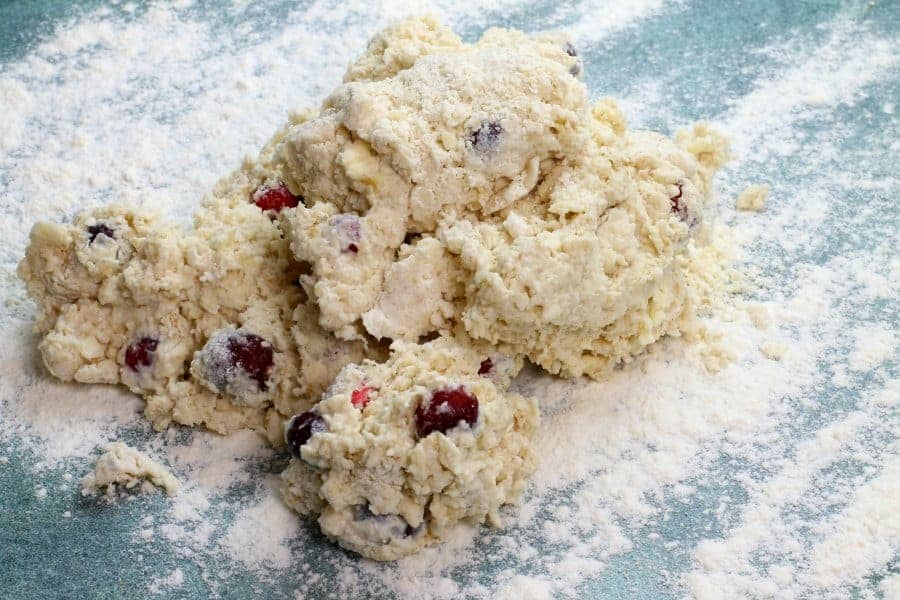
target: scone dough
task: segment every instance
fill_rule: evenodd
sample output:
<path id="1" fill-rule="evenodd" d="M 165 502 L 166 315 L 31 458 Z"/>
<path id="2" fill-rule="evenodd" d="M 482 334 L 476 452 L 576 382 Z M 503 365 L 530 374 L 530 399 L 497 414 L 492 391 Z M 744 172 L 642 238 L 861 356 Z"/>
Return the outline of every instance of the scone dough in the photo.
<path id="1" fill-rule="evenodd" d="M 376 560 L 392 560 L 411 553 L 440 538 L 447 528 L 462 519 L 499 525 L 498 507 L 516 500 L 536 464 L 529 445 L 539 421 L 536 402 L 504 390 L 522 362 L 478 351 L 475 345 L 444 338 L 422 345 L 395 342 L 387 362 L 345 366 L 320 402 L 308 412 L 287 423 L 288 443 L 298 455 L 283 474 L 286 502 L 303 515 L 317 518 L 323 532 L 346 548 Z M 441 404 L 442 392 L 470 400 L 477 416 L 470 420 L 458 419 L 452 406 Z M 450 420 L 429 433 L 429 419 L 440 419 L 446 415 Z M 297 444 L 298 419 L 305 432 Z"/>
<path id="2" fill-rule="evenodd" d="M 116 205 L 79 214 L 70 225 L 39 223 L 32 229 L 30 245 L 18 271 L 39 308 L 36 329 L 44 335 L 39 348 L 48 371 L 61 380 L 89 383 L 122 383 L 146 398 L 145 415 L 160 429 L 172 422 L 204 426 L 221 434 L 248 427 L 267 434 L 272 442 L 280 445 L 282 420 L 312 404 L 344 364 L 383 354 L 375 343 L 370 351 L 364 342 L 339 340 L 318 326 L 317 310 L 296 282 L 303 268 L 292 256 L 271 211 L 263 210 L 253 202 L 256 193 L 280 182 L 279 169 L 270 159 L 279 139 L 277 135 L 256 161 L 247 160 L 243 168 L 219 184 L 197 213 L 193 231 L 185 232 L 149 211 Z M 239 365 L 222 363 L 229 355 L 214 352 L 224 335 L 255 336 L 270 353 L 270 363 L 256 382 Z M 230 370 L 228 381 L 211 381 L 210 358 L 220 360 L 220 370 Z"/>
<path id="3" fill-rule="evenodd" d="M 599 378 L 664 335 L 678 335 L 693 318 L 707 285 L 692 282 L 688 248 L 699 239 L 713 175 L 729 156 L 725 140 L 702 123 L 678 134 L 675 142 L 653 132 L 628 132 L 623 114 L 609 98 L 588 106 L 577 52 L 564 36 L 491 29 L 476 44 L 466 44 L 430 20 L 408 20 L 376 36 L 366 53 L 348 69 L 345 81 L 325 102 L 319 115 L 286 131 L 277 154 L 283 158 L 285 178 L 305 195 L 305 204 L 280 214 L 296 258 L 312 268 L 300 281 L 320 307 L 320 325 L 344 339 L 386 338 L 413 341 L 464 327 L 467 336 L 501 346 L 507 354 L 524 355 L 552 373 Z"/>
<path id="4" fill-rule="evenodd" d="M 728 158 L 727 142 L 704 123 L 679 132 L 673 140 L 652 132 L 628 130 L 624 116 L 611 98 L 589 104 L 577 50 L 565 35 L 492 29 L 470 45 L 431 18 L 410 18 L 378 34 L 317 112 L 296 113 L 255 158 L 215 187 L 186 233 L 137 208 L 112 207 L 78 215 L 70 225 L 37 224 L 19 274 L 38 303 L 41 356 L 51 373 L 66 381 L 124 384 L 147 399 L 145 414 L 160 428 L 173 422 L 204 426 L 221 433 L 249 426 L 280 445 L 283 431 L 295 457 L 283 475 L 285 499 L 297 512 L 317 519 L 325 534 L 363 556 L 386 560 L 406 555 L 441 537 L 458 520 L 499 523 L 498 508 L 516 499 L 535 464 L 529 445 L 539 418 L 534 402 L 505 390 L 526 357 L 552 374 L 600 379 L 662 337 L 691 333 L 698 313 L 723 282 L 722 255 L 712 246 L 708 216 L 713 176 Z"/>
<path id="5" fill-rule="evenodd" d="M 94 496 L 103 491 L 108 498 L 115 498 L 118 490 L 133 490 L 148 491 L 155 486 L 162 489 L 170 496 L 176 495 L 180 489 L 180 483 L 170 471 L 134 448 L 120 442 L 114 442 L 103 446 L 104 452 L 97 460 L 94 469 L 82 479 L 82 496 Z"/>

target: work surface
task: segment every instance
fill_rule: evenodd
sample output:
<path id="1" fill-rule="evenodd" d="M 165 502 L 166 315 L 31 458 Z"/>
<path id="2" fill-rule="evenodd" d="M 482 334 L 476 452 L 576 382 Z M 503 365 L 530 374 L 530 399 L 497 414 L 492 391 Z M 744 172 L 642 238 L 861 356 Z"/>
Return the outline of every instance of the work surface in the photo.
<path id="1" fill-rule="evenodd" d="M 420 8 L 404 2 L 178 2 L 174 5 L 43 1 L 0 4 L 0 286 L 0 596 L 7 598 L 184 598 L 427 597 L 590 598 L 900 598 L 900 477 L 897 351 L 900 201 L 897 182 L 900 94 L 900 5 L 896 2 L 576 2 L 437 2 Z M 141 401 L 120 390 L 55 384 L 41 369 L 30 327 L 34 309 L 14 274 L 33 221 L 64 220 L 85 207 L 116 201 L 143 203 L 185 223 L 205 191 L 263 143 L 292 109 L 316 104 L 339 82 L 344 67 L 373 31 L 412 10 L 435 12 L 469 40 L 489 26 L 570 30 L 585 61 L 585 81 L 593 98 L 616 96 L 632 126 L 670 132 L 697 119 L 711 120 L 733 139 L 735 159 L 718 178 L 719 221 L 742 249 L 743 290 L 708 321 L 733 361 L 712 373 L 682 340 L 668 340 L 603 383 L 566 382 L 528 373 L 516 385 L 541 400 L 544 423 L 535 448 L 542 463 L 521 505 L 507 510 L 504 529 L 462 528 L 445 544 L 391 565 L 367 562 L 334 547 L 279 503 L 273 477 L 287 462 L 250 433 L 225 438 L 179 429 L 156 435 L 140 418 Z M 171 466 L 186 488 L 180 496 L 144 495 L 112 505 L 80 497 L 80 481 L 103 442 L 123 438 Z M 748 184 L 770 184 L 771 199 L 760 213 L 735 212 L 734 199 Z"/>

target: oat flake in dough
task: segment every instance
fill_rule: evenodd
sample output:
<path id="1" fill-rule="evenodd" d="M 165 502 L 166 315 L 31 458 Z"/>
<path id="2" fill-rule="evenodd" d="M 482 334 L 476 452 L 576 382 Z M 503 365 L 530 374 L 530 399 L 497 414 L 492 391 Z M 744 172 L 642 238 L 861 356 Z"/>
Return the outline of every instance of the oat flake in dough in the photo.
<path id="1" fill-rule="evenodd" d="M 492 29 L 472 45 L 429 18 L 404 20 L 376 36 L 318 112 L 297 113 L 255 158 L 220 183 L 204 201 L 191 231 L 183 232 L 142 211 L 116 206 L 80 215 L 69 225 L 37 224 L 19 272 L 39 306 L 40 351 L 49 371 L 61 379 L 93 383 L 123 383 L 147 399 L 145 413 L 160 429 L 172 422 L 204 426 L 222 433 L 249 426 L 280 444 L 284 419 L 294 457 L 283 476 L 286 502 L 302 514 L 317 518 L 324 532 L 349 549 L 382 561 L 406 555 L 435 540 L 460 519 L 498 524 L 498 507 L 515 500 L 534 466 L 529 444 L 539 418 L 533 402 L 505 390 L 525 357 L 554 374 L 600 378 L 663 336 L 692 333 L 698 311 L 721 282 L 720 255 L 710 249 L 706 211 L 713 175 L 728 157 L 725 140 L 702 123 L 678 134 L 674 141 L 652 132 L 631 132 L 612 99 L 589 105 L 576 50 L 565 36 Z"/>

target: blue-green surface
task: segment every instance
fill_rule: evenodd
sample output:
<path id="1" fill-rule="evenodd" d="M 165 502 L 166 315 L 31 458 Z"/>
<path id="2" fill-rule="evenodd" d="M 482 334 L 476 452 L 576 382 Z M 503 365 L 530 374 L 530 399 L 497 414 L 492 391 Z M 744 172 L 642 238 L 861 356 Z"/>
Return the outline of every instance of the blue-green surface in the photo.
<path id="1" fill-rule="evenodd" d="M 865 40 L 884 39 L 896 47 L 900 37 L 900 2 L 726 2 L 690 0 L 661 7 L 582 46 L 587 84 L 593 97 L 608 95 L 626 98 L 630 122 L 669 133 L 695 119 L 731 122 L 742 98 L 815 54 L 841 29 L 835 62 L 839 63 Z M 890 105 L 900 110 L 900 69 L 895 61 L 864 83 L 852 99 L 815 105 L 790 122 L 792 143 L 807 151 L 764 155 L 758 148 L 779 137 L 778 122 L 755 138 L 740 160 L 719 176 L 721 194 L 733 196 L 748 183 L 767 182 L 773 190 L 768 212 L 824 195 L 829 201 L 824 214 L 813 219 L 787 220 L 752 241 L 747 251 L 749 267 L 761 270 L 765 284 L 754 293 L 761 299 L 791 296 L 801 266 L 833 264 L 834 258 L 872 255 L 872 273 L 890 274 L 890 254 L 897 255 L 900 212 L 896 181 L 900 124 Z M 82 472 L 85 461 L 35 475 L 29 467 L 36 457 L 14 439 L 0 439 L 0 455 L 10 459 L 0 466 L 0 598 L 146 598 L 146 579 L 165 576 L 176 566 L 184 570 L 185 585 L 162 593 L 167 597 L 292 598 L 292 591 L 306 576 L 298 570 L 266 578 L 233 564 L 221 564 L 202 577 L 203 556 L 187 561 L 159 538 L 135 544 L 132 536 L 144 514 L 165 511 L 166 498 L 148 494 L 112 510 L 81 498 L 73 487 L 38 501 L 34 492 L 36 485 L 56 486 L 63 471 Z M 690 482 L 698 488 L 687 505 L 670 496 L 657 500 L 670 517 L 645 529 L 621 525 L 635 543 L 633 550 L 609 556 L 604 570 L 579 587 L 580 596 L 594 598 L 680 598 L 687 592 L 677 575 L 691 569 L 692 551 L 700 539 L 718 536 L 738 522 L 742 503 L 748 500 L 738 477 L 765 478 L 774 467 L 713 444 L 702 476 Z M 876 371 L 849 374 L 849 386 L 836 386 L 827 374 L 853 351 L 849 340 L 836 339 L 819 357 L 822 376 L 778 406 L 784 411 L 773 434 L 759 440 L 768 450 L 791 458 L 799 441 L 864 404 L 866 395 L 897 376 L 896 356 Z M 89 18 L 102 1 L 77 2 L 0 2 L 0 66 L 20 61 L 61 24 Z M 574 14 L 582 22 L 603 18 L 602 3 L 574 9 L 556 19 L 558 4 L 535 1 L 508 8 L 465 13 L 454 25 L 465 38 L 475 38 L 487 23 L 533 30 L 572 25 Z M 266 31 L 303 18 L 311 3 L 260 2 L 224 9 L 212 1 L 197 3 L 181 15 L 228 29 L 251 23 L 248 45 Z M 877 322 L 898 326 L 898 300 L 854 294 L 841 298 L 827 319 L 848 325 Z M 896 452 L 898 425 L 896 410 L 888 409 L 863 441 L 877 461 Z M 479 565 L 456 568 L 449 574 L 461 582 L 477 579 L 488 586 L 506 565 L 495 559 L 490 540 L 483 541 Z M 892 564 L 877 570 L 859 585 L 838 593 L 856 598 L 881 596 L 880 581 L 898 568 L 896 553 Z M 321 551 L 303 557 L 317 571 L 332 575 L 340 552 L 322 541 Z M 840 483 L 857 473 L 864 480 L 873 476 L 860 461 L 847 460 L 830 466 Z M 265 492 L 250 482 L 215 506 L 224 513 L 234 512 L 243 497 Z M 840 185 L 835 173 L 885 184 L 856 188 Z M 732 500 L 724 521 L 715 517 L 716 500 L 727 492 Z M 326 597 L 333 588 L 326 579 L 310 587 L 312 597 Z M 143 7 L 131 14 L 115 7 L 106 19 L 140 19 Z M 260 474 L 280 470 L 284 456 L 258 464 Z M 126 438 L 145 440 L 153 433 L 143 429 L 123 433 Z M 836 502 L 820 506 L 820 518 L 840 509 Z M 319 539 L 317 528 L 303 524 L 300 535 Z M 813 241 L 798 247 L 784 245 L 793 237 Z M 390 596 L 372 581 L 371 596 Z M 807 519 L 804 505 L 786 508 Z M 35 338 L 22 334 L 26 347 L 33 348 Z M 0 170 L 0 184 L 9 185 L 8 174 Z M 811 149 L 822 146 L 834 150 L 820 155 Z M 60 519 L 67 510 L 78 518 Z M 325 29 L 341 25 L 322 22 Z M 726 212 L 732 222 L 742 218 Z"/>

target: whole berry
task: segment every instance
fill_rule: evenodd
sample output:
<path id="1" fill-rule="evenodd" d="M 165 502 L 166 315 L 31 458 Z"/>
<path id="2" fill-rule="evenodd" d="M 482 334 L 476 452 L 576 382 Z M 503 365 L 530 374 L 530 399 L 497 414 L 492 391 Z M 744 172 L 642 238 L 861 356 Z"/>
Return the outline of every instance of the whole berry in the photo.
<path id="1" fill-rule="evenodd" d="M 450 389 L 443 389 L 435 391 L 430 398 L 421 402 L 415 412 L 415 424 L 419 439 L 426 437 L 434 432 L 444 433 L 464 422 L 472 426 L 477 422 L 479 406 L 477 397 L 461 386 Z"/>

